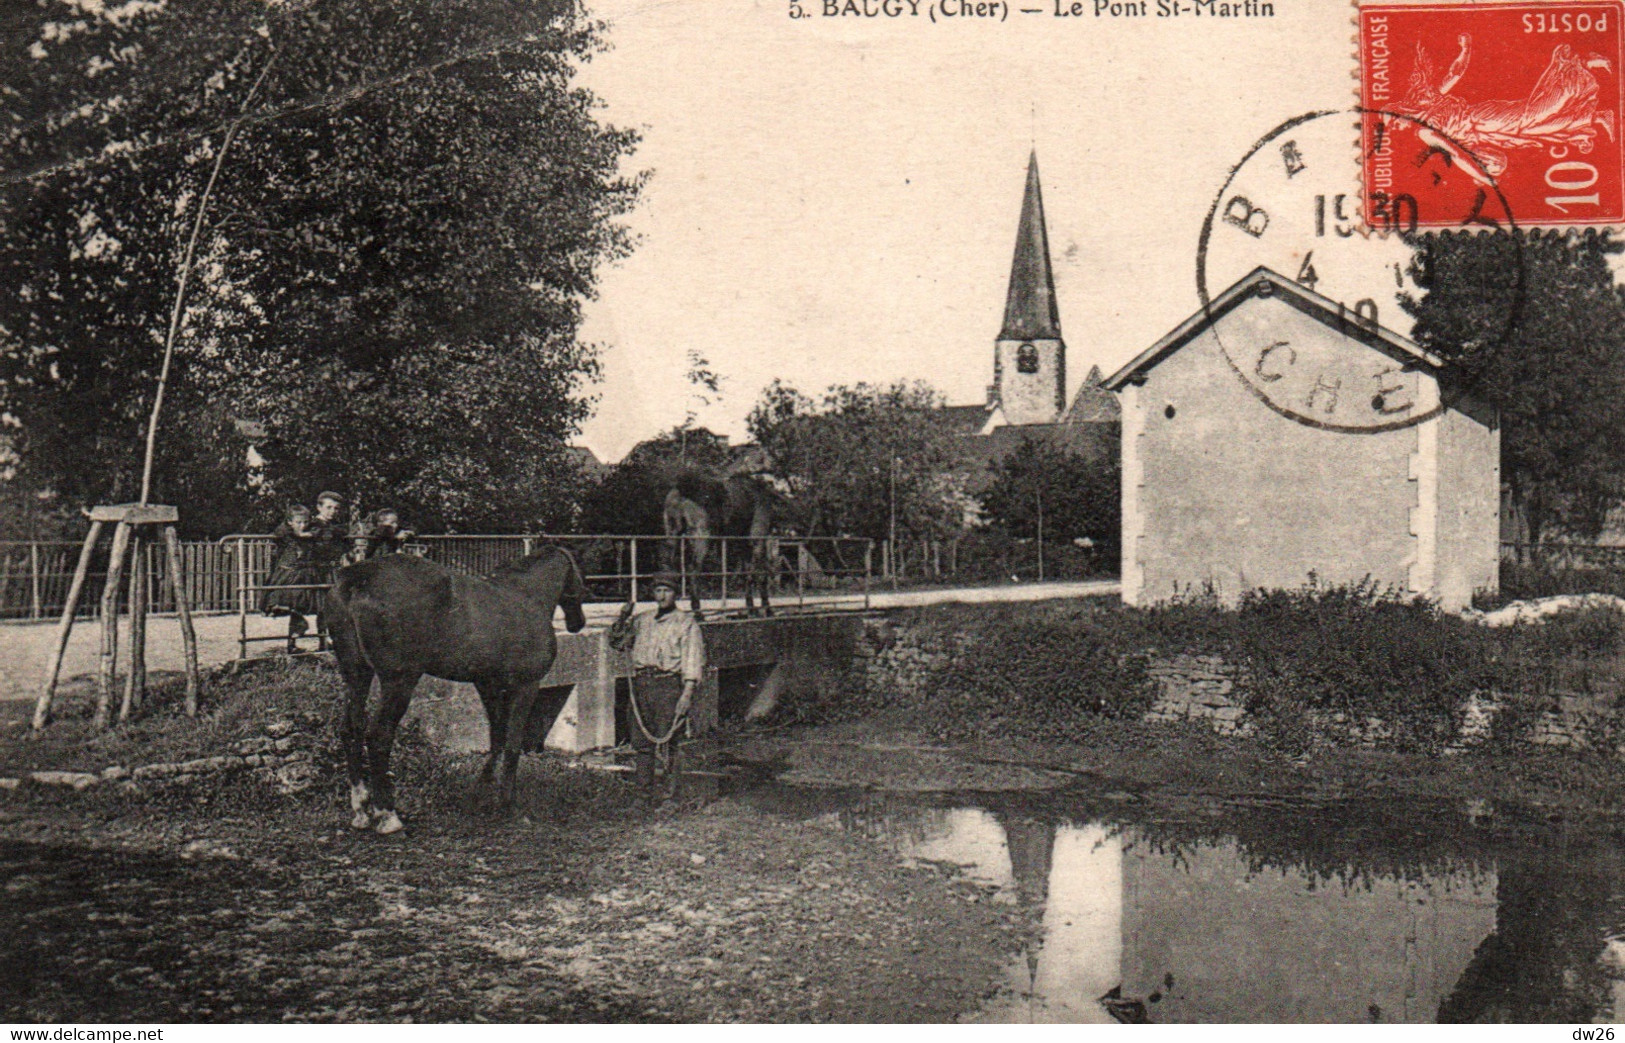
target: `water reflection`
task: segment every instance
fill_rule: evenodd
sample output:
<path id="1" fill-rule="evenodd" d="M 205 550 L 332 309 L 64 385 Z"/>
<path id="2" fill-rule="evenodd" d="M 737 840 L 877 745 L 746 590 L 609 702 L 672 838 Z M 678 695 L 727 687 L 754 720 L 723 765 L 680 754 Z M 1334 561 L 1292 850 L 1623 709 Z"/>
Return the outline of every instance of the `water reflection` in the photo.
<path id="1" fill-rule="evenodd" d="M 1003 1022 L 1431 1022 L 1436 1021 L 1597 1022 L 1625 1012 L 1625 862 L 1612 838 L 1498 841 L 1483 836 L 1457 843 L 1423 824 L 1380 840 L 1308 812 L 1291 821 L 1271 811 L 1220 827 L 979 807 L 923 807 L 879 800 L 828 813 L 830 822 L 885 840 L 907 857 L 953 863 L 1022 909 L 1032 921 L 1026 946 L 1007 966 L 993 998 L 965 1020 Z"/>

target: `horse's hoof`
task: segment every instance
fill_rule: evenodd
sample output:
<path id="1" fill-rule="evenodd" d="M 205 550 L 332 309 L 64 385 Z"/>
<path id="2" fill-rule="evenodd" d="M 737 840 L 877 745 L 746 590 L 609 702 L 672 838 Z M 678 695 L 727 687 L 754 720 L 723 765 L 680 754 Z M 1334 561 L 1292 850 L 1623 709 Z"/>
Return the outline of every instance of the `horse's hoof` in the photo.
<path id="1" fill-rule="evenodd" d="M 362 809 L 355 812 L 350 824 L 352 829 L 359 830 L 366 830 L 372 828 L 374 824 L 373 815 L 366 810 Z"/>
<path id="2" fill-rule="evenodd" d="M 389 835 L 402 831 L 405 827 L 395 811 L 388 811 L 380 814 L 379 820 L 374 828 L 379 835 Z"/>

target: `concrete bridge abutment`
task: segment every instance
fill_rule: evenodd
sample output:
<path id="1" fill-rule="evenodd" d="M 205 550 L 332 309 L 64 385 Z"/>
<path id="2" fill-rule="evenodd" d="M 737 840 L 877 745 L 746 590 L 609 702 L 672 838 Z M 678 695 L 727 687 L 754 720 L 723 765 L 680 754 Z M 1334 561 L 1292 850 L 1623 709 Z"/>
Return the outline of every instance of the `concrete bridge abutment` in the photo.
<path id="1" fill-rule="evenodd" d="M 863 637 L 865 616 L 857 613 L 825 613 L 749 619 L 712 618 L 701 622 L 709 664 L 690 711 L 694 735 L 712 732 L 722 718 L 763 718 L 783 703 L 802 698 L 826 699 L 848 682 Z M 593 627 L 576 634 L 559 634 L 559 655 L 542 687 L 566 698 L 541 745 L 572 755 L 610 748 L 629 739 L 624 708 L 628 678 L 633 674 L 628 653 L 610 647 L 607 628 Z M 423 678 L 410 712 L 432 744 L 451 753 L 480 752 L 489 749 L 488 724 L 473 685 Z"/>

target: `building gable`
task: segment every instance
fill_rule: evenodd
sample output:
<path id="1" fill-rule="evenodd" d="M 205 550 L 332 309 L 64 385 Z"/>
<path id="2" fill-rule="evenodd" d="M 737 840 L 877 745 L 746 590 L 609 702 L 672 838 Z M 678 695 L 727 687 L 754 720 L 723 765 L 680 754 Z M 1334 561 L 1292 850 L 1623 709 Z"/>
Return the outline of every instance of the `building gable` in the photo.
<path id="1" fill-rule="evenodd" d="M 1363 344 L 1405 367 L 1416 367 L 1435 374 L 1444 367 L 1443 361 L 1405 337 L 1377 323 L 1354 316 L 1342 304 L 1315 293 L 1263 266 L 1249 273 L 1146 350 L 1103 382 L 1106 389 L 1119 392 L 1128 383 L 1141 381 L 1147 372 L 1226 316 L 1254 302 L 1275 298 L 1333 329 L 1351 341 Z"/>

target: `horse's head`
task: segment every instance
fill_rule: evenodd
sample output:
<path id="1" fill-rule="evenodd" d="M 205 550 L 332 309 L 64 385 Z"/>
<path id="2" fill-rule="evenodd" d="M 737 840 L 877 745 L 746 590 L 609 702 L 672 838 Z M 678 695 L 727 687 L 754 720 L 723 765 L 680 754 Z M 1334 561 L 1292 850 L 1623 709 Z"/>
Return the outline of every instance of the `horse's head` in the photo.
<path id="1" fill-rule="evenodd" d="M 568 632 L 574 633 L 584 629 L 586 621 L 582 606 L 586 596 L 585 584 L 573 557 L 565 550 L 556 546 L 545 546 L 540 550 L 509 564 L 489 577 L 491 581 L 517 590 L 544 607 L 550 620 L 555 606 L 563 609 Z"/>
<path id="2" fill-rule="evenodd" d="M 583 606 L 587 592 L 585 583 L 574 557 L 562 548 L 555 548 L 559 557 L 566 567 L 560 591 L 559 604 L 564 611 L 567 631 L 571 633 L 578 633 L 585 627 L 586 621 Z"/>

